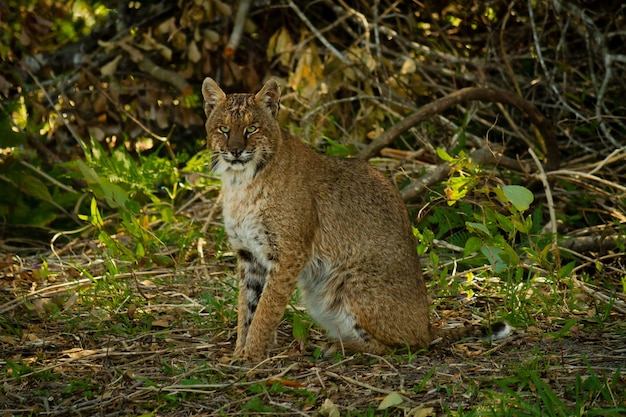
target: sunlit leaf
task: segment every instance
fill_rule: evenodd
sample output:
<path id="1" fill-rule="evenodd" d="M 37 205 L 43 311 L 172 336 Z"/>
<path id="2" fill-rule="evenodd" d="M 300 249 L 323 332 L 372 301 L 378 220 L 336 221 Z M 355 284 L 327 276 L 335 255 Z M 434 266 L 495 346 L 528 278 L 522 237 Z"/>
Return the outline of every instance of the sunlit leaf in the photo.
<path id="1" fill-rule="evenodd" d="M 534 196 L 532 192 L 526 188 L 522 186 L 514 185 L 504 185 L 502 189 L 507 199 L 518 211 L 522 212 L 528 209 L 534 200 Z"/>
<path id="2" fill-rule="evenodd" d="M 385 397 L 380 404 L 378 408 L 378 410 L 384 410 L 394 406 L 396 406 L 404 402 L 404 400 L 400 394 L 396 392 L 392 392 Z"/>

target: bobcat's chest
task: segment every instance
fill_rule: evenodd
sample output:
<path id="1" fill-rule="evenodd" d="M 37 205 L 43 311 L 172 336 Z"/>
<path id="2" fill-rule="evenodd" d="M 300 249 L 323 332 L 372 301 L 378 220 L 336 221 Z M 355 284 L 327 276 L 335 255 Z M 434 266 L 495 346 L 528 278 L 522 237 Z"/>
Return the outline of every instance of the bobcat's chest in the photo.
<path id="1" fill-rule="evenodd" d="M 261 260 L 268 260 L 270 251 L 269 231 L 263 217 L 264 212 L 267 205 L 267 201 L 262 190 L 243 186 L 225 187 L 223 191 L 223 213 L 225 229 L 234 250 L 247 250 Z"/>

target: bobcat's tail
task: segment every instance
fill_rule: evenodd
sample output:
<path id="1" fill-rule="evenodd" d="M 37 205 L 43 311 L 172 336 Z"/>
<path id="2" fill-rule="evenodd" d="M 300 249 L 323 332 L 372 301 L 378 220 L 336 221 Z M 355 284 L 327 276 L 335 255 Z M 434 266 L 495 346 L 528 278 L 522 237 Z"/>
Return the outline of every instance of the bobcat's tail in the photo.
<path id="1" fill-rule="evenodd" d="M 509 335 L 513 329 L 508 323 L 503 321 L 494 323 L 489 326 L 477 326 L 469 325 L 460 327 L 443 329 L 439 328 L 431 328 L 431 345 L 440 343 L 449 344 L 468 337 L 476 337 L 491 341 L 502 339 Z"/>

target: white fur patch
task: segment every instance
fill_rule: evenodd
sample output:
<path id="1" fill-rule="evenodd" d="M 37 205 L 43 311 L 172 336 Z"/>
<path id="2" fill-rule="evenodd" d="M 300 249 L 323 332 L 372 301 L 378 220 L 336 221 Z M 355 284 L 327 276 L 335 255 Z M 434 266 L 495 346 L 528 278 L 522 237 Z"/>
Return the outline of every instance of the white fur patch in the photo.
<path id="1" fill-rule="evenodd" d="M 327 287 L 326 282 L 332 282 L 333 278 L 329 278 L 335 273 L 333 267 L 328 263 L 318 258 L 313 258 L 301 273 L 299 277 L 298 283 L 302 296 L 302 301 L 312 318 L 320 325 L 326 329 L 330 337 L 348 343 L 358 343 L 363 340 L 356 329 L 357 322 L 345 303 L 337 305 L 335 301 L 336 294 L 328 294 L 332 291 Z"/>
<path id="2" fill-rule="evenodd" d="M 503 321 L 498 324 L 497 328 L 492 328 L 492 331 L 491 335 L 486 337 L 485 340 L 490 341 L 495 341 L 503 339 L 510 335 L 513 331 L 513 327 L 508 324 L 509 323 Z"/>

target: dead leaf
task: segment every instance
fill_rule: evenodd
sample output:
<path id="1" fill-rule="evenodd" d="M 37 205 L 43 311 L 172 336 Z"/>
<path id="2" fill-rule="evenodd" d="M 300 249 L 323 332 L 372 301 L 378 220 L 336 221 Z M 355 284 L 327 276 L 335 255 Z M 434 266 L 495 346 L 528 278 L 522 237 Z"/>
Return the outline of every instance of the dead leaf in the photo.
<path id="1" fill-rule="evenodd" d="M 279 56 L 280 63 L 285 66 L 288 66 L 291 58 L 291 53 L 293 46 L 292 40 L 287 29 L 283 26 L 276 32 L 272 36 L 269 41 L 267 51 L 267 55 L 270 60 L 277 56 Z"/>
<path id="2" fill-rule="evenodd" d="M 187 55 L 190 61 L 194 63 L 198 63 L 201 60 L 202 56 L 195 41 L 191 41 L 188 47 L 187 51 Z"/>
<path id="3" fill-rule="evenodd" d="M 410 74 L 415 72 L 417 68 L 417 66 L 414 60 L 410 58 L 407 58 L 403 63 L 400 72 L 402 74 Z"/>
<path id="4" fill-rule="evenodd" d="M 403 398 L 400 394 L 396 392 L 392 392 L 385 397 L 380 404 L 378 408 L 378 410 L 383 410 L 388 409 L 388 408 L 397 406 L 404 402 Z"/>
<path id="5" fill-rule="evenodd" d="M 152 327 L 167 328 L 170 326 L 168 320 L 161 319 L 157 319 L 152 322 Z"/>
<path id="6" fill-rule="evenodd" d="M 68 310 L 78 299 L 79 295 L 78 293 L 74 293 L 70 295 L 70 297 L 65 302 L 63 306 L 63 310 Z"/>
<path id="7" fill-rule="evenodd" d="M 340 412 L 337 406 L 331 400 L 327 398 L 328 399 L 325 399 L 323 404 L 320 406 L 319 410 L 319 414 L 325 417 L 340 417 Z"/>
<path id="8" fill-rule="evenodd" d="M 90 350 L 78 348 L 74 348 L 72 349 L 66 350 L 62 352 L 62 353 L 66 355 L 70 358 L 72 359 L 76 359 L 97 354 L 100 351 L 96 350 Z"/>
<path id="9" fill-rule="evenodd" d="M 276 384 L 279 384 L 288 387 L 297 388 L 301 388 L 305 386 L 299 382 L 282 378 L 269 378 L 266 384 L 269 386 Z"/>
<path id="10" fill-rule="evenodd" d="M 168 19 L 159 24 L 156 28 L 155 33 L 158 35 L 169 35 L 177 31 L 176 22 L 176 17 L 172 17 Z"/>
<path id="11" fill-rule="evenodd" d="M 19 345 L 19 340 L 18 342 L 15 338 L 7 336 L 0 336 L 0 343 L 4 343 L 9 344 L 15 346 L 15 345 Z"/>
<path id="12" fill-rule="evenodd" d="M 405 415 L 408 417 L 426 417 L 435 415 L 434 410 L 434 408 L 430 407 L 424 407 L 420 406 L 412 409 Z"/>

